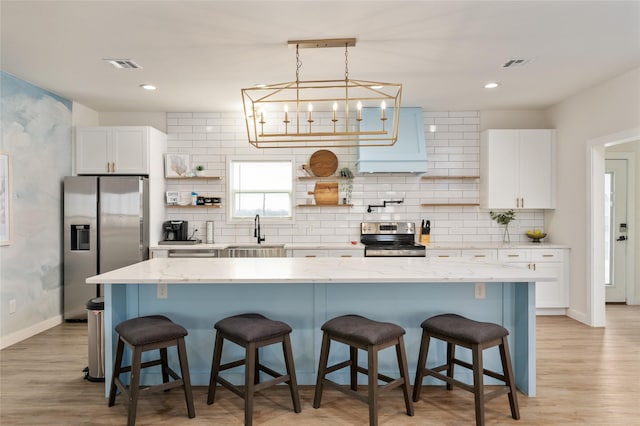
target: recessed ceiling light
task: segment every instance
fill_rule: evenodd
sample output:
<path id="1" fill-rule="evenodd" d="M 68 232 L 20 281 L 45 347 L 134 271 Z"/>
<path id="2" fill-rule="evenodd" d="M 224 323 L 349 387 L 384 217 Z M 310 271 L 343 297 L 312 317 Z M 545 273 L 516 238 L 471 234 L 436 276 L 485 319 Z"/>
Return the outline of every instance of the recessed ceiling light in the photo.
<path id="1" fill-rule="evenodd" d="M 157 87 L 151 84 L 141 84 L 140 87 L 146 90 L 152 91 L 157 89 Z"/>
<path id="2" fill-rule="evenodd" d="M 489 89 L 497 88 L 500 84 L 497 82 L 489 82 L 484 85 L 484 88 Z"/>
<path id="3" fill-rule="evenodd" d="M 379 85 L 374 85 L 376 86 L 371 86 L 372 89 L 382 89 L 383 86 Z"/>

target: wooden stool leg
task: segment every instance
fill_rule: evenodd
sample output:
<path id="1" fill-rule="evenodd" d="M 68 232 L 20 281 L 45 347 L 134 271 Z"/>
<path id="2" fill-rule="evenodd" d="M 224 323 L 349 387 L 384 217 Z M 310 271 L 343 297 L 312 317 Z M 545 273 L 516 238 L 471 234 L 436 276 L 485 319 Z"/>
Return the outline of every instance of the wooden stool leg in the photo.
<path id="1" fill-rule="evenodd" d="M 502 338 L 502 342 L 499 347 L 503 370 L 503 374 L 505 378 L 505 384 L 511 389 L 508 395 L 512 416 L 512 418 L 517 420 L 520 419 L 519 408 L 517 398 L 516 388 L 513 373 L 507 337 L 506 336 Z"/>
<path id="2" fill-rule="evenodd" d="M 137 407 L 139 392 L 139 388 L 141 368 L 141 358 L 142 352 L 141 348 L 136 346 L 133 350 L 130 379 L 129 405 L 128 410 L 128 426 L 134 426 L 135 422 Z"/>
<path id="3" fill-rule="evenodd" d="M 313 406 L 316 409 L 320 407 L 323 389 L 323 382 L 326 372 L 330 347 L 330 339 L 327 333 L 323 333 L 323 337 L 319 362 L 317 379 L 316 383 Z"/>
<path id="4" fill-rule="evenodd" d="M 369 346 L 367 350 L 368 354 L 368 393 L 369 415 L 369 422 L 370 426 L 378 426 L 378 350 L 377 346 Z"/>
<path id="5" fill-rule="evenodd" d="M 296 375 L 291 343 L 289 335 L 285 335 L 283 339 L 283 350 L 286 368 L 286 371 L 289 376 L 288 384 L 290 389 L 294 410 L 294 412 L 299 413 L 301 412 L 301 408 L 299 395 L 298 391 Z"/>
<path id="6" fill-rule="evenodd" d="M 118 338 L 116 353 L 110 389 L 108 404 L 109 407 L 112 407 L 115 403 L 117 388 L 115 383 L 115 379 L 119 378 L 124 349 L 124 343 L 122 339 Z"/>
<path id="7" fill-rule="evenodd" d="M 453 361 L 455 357 L 455 351 L 456 345 L 447 341 L 447 376 L 452 379 L 454 378 L 454 365 L 455 365 Z M 446 387 L 447 390 L 452 390 L 453 386 L 451 383 L 447 382 Z"/>
<path id="8" fill-rule="evenodd" d="M 484 426 L 484 392 L 483 373 L 484 369 L 483 364 L 483 350 L 479 345 L 475 344 L 471 347 L 472 353 L 473 364 L 474 396 L 475 402 L 476 424 L 478 426 Z"/>
<path id="9" fill-rule="evenodd" d="M 418 363 L 417 364 L 413 390 L 413 401 L 415 402 L 419 401 L 421 391 L 422 387 L 422 383 L 424 376 L 424 371 L 426 367 L 426 364 L 430 340 L 430 336 L 423 330 L 419 353 Z"/>
<path id="10" fill-rule="evenodd" d="M 207 404 L 210 405 L 214 403 L 215 395 L 217 384 L 217 378 L 219 374 L 220 369 L 221 359 L 223 344 L 223 338 L 221 334 L 217 331 L 215 341 L 210 380 L 209 384 L 208 393 Z"/>
<path id="11" fill-rule="evenodd" d="M 245 379 L 244 399 L 245 401 L 245 426 L 252 426 L 253 404 L 254 399 L 255 377 L 256 353 L 256 343 L 249 343 L 246 349 Z"/>
<path id="12" fill-rule="evenodd" d="M 255 359 L 254 380 L 254 384 L 259 384 L 260 382 L 260 366 L 259 349 L 260 348 L 256 347 L 255 352 Z"/>
<path id="13" fill-rule="evenodd" d="M 400 336 L 397 343 L 396 348 L 396 352 L 400 374 L 401 379 L 403 379 L 402 389 L 405 402 L 406 411 L 408 416 L 414 416 L 414 410 L 412 402 L 409 395 L 409 381 L 408 368 L 404 343 L 402 335 Z"/>
<path id="14" fill-rule="evenodd" d="M 167 383 L 169 381 L 168 364 L 167 348 L 166 347 L 158 349 L 160 353 L 161 367 L 163 383 Z"/>
<path id="15" fill-rule="evenodd" d="M 357 391 L 357 387 L 358 381 L 357 382 L 358 354 L 358 348 L 354 347 L 355 346 L 350 346 L 350 389 L 356 391 Z"/>
<path id="16" fill-rule="evenodd" d="M 188 364 L 187 353 L 185 344 L 183 336 L 177 340 L 177 344 L 178 354 L 185 397 L 185 401 L 187 406 L 189 418 L 195 418 L 195 412 L 192 391 Z"/>

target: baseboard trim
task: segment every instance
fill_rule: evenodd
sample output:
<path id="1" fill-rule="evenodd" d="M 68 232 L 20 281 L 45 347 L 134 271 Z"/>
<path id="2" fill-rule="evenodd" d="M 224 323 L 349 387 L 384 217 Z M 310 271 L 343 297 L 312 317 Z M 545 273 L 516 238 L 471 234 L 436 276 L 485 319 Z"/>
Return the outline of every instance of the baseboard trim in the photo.
<path id="1" fill-rule="evenodd" d="M 48 319 L 19 331 L 0 338 L 0 349 L 3 349 L 49 329 L 63 323 L 63 318 L 61 314 Z"/>
<path id="2" fill-rule="evenodd" d="M 567 316 L 578 321 L 583 323 L 587 325 L 591 325 L 588 320 L 586 314 L 576 311 L 572 309 L 568 309 L 567 312 Z"/>

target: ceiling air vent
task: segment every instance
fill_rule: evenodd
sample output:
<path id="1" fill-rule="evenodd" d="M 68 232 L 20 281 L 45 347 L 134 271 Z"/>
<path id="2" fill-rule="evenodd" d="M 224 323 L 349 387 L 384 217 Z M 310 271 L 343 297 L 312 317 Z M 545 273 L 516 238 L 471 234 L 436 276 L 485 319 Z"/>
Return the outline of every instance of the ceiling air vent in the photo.
<path id="1" fill-rule="evenodd" d="M 515 59 L 511 59 L 506 62 L 501 66 L 504 68 L 512 68 L 516 67 L 523 66 L 531 62 L 531 59 L 521 59 L 517 58 Z"/>
<path id="2" fill-rule="evenodd" d="M 141 69 L 143 68 L 132 60 L 128 59 L 102 59 L 107 62 L 116 68 L 121 69 Z"/>

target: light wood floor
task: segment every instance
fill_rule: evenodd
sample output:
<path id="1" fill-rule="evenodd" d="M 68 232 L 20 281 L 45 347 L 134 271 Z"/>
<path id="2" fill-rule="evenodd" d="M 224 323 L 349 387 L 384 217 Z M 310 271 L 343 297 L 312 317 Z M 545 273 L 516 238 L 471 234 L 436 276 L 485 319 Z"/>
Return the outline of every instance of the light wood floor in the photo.
<path id="1" fill-rule="evenodd" d="M 488 403 L 486 414 L 487 425 L 640 425 L 640 306 L 633 307 L 614 305 L 607 307 L 607 329 L 591 328 L 565 317 L 538 317 L 538 398 L 528 398 L 519 393 L 521 420 L 511 420 L 506 396 Z M 0 351 L 0 425 L 122 425 L 126 423 L 126 405 L 118 399 L 114 407 L 108 409 L 102 384 L 84 381 L 82 370 L 86 365 L 86 324 L 64 324 Z M 312 409 L 313 387 L 301 388 L 302 414 L 292 412 L 290 399 L 286 386 L 266 391 L 256 398 L 255 425 L 367 425 L 368 413 L 366 405 L 332 390 L 325 391 L 322 408 Z M 214 406 L 206 405 L 206 387 L 196 387 L 194 391 L 196 418 L 188 420 L 182 392 L 176 391 L 152 395 L 140 401 L 138 412 L 138 425 L 243 425 L 243 400 L 223 389 L 219 389 Z M 428 386 L 423 390 L 421 401 L 415 404 L 415 417 L 406 417 L 400 392 L 396 390 L 382 397 L 380 404 L 380 425 L 455 425 L 474 424 L 473 400 L 470 393 L 460 390 L 447 392 L 441 387 Z"/>

